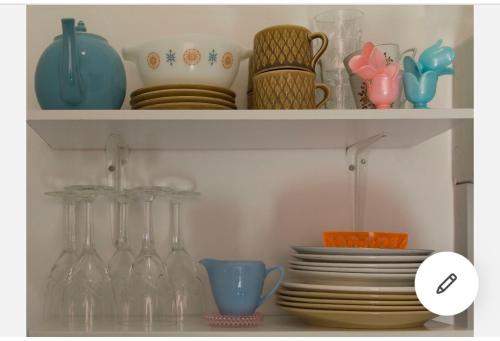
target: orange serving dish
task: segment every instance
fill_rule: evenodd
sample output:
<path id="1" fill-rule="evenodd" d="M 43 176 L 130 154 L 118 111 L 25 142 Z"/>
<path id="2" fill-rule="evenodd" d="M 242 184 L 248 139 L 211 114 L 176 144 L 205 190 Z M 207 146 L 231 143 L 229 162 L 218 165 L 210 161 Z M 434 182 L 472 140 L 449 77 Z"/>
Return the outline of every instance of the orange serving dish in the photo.
<path id="1" fill-rule="evenodd" d="M 380 248 L 403 249 L 407 248 L 408 238 L 408 233 L 378 232 L 362 232 L 340 231 L 325 231 L 323 234 L 324 247 L 351 247 Z"/>

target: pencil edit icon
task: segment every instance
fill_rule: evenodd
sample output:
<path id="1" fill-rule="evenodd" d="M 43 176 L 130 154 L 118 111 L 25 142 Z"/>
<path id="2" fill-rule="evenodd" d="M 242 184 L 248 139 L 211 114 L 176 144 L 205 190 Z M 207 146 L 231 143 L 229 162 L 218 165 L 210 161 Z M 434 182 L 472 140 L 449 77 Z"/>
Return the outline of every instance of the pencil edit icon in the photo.
<path id="1" fill-rule="evenodd" d="M 457 276 L 453 273 L 452 273 L 446 277 L 446 279 L 441 282 L 436 291 L 437 295 L 438 294 L 444 293 L 457 279 Z"/>

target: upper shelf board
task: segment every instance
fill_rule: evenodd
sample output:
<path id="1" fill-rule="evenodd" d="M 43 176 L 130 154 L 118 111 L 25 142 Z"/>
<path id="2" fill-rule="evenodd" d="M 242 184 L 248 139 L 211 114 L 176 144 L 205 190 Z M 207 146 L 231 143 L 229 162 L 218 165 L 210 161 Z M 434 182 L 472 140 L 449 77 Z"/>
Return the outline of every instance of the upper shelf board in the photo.
<path id="1" fill-rule="evenodd" d="M 113 133 L 121 134 L 133 150 L 226 150 L 265 149 L 322 149 L 343 148 L 355 142 L 380 133 L 388 135 L 376 143 L 373 148 L 405 148 L 414 146 L 452 128 L 454 124 L 473 119 L 473 109 L 391 109 L 386 110 L 263 110 L 211 111 L 179 110 L 138 111 L 130 110 L 102 111 L 39 110 L 27 112 L 27 122 L 47 144 L 56 150 L 103 150 L 109 135 Z"/>

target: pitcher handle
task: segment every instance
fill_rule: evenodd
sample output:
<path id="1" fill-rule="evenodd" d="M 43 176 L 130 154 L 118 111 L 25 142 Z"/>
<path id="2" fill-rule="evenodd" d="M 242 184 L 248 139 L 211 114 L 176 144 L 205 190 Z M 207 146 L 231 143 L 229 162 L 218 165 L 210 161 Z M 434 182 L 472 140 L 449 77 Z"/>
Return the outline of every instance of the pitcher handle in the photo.
<path id="1" fill-rule="evenodd" d="M 317 89 L 321 89 L 323 91 L 324 95 L 323 99 L 317 104 L 316 103 L 316 108 L 318 108 L 325 104 L 328 100 L 330 97 L 330 90 L 329 86 L 323 83 L 319 83 L 315 85 L 316 90 Z"/>
<path id="2" fill-rule="evenodd" d="M 273 295 L 275 291 L 276 291 L 283 280 L 285 275 L 284 268 L 280 265 L 276 266 L 268 269 L 266 269 L 265 279 L 271 272 L 276 270 L 279 271 L 280 275 L 278 280 L 274 286 L 268 293 L 261 297 L 258 306 L 259 306 L 266 301 L 269 297 Z"/>
<path id="3" fill-rule="evenodd" d="M 406 50 L 405 49 L 402 53 L 401 51 L 401 57 L 403 57 L 407 54 L 411 52 L 411 57 L 414 58 L 416 56 L 417 50 L 416 48 L 410 48 Z"/>
<path id="4" fill-rule="evenodd" d="M 311 42 L 315 39 L 320 39 L 321 41 L 321 45 L 314 55 L 311 62 L 311 70 L 315 70 L 316 63 L 326 50 L 328 46 L 328 38 L 326 34 L 321 32 L 315 32 L 309 34 L 308 38 Z"/>

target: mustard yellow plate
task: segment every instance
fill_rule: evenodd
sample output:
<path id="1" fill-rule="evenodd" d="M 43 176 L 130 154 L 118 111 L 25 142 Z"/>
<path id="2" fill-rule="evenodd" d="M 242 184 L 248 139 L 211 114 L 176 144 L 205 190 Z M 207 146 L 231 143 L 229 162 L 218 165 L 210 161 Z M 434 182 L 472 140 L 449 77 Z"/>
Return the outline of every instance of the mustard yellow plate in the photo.
<path id="1" fill-rule="evenodd" d="M 166 103 L 149 105 L 141 107 L 139 110 L 159 110 L 163 109 L 170 110 L 233 110 L 230 107 L 217 104 L 208 103 L 188 102 L 178 102 L 176 103 Z"/>
<path id="2" fill-rule="evenodd" d="M 150 99 L 145 100 L 137 102 L 134 104 L 131 103 L 133 109 L 139 109 L 145 106 L 160 104 L 187 102 L 205 103 L 216 104 L 229 107 L 230 108 L 235 109 L 237 108 L 235 104 L 221 99 L 204 97 L 194 96 L 172 96 L 168 97 L 162 97 Z"/>
<path id="3" fill-rule="evenodd" d="M 413 328 L 421 327 L 428 321 L 438 316 L 426 310 L 422 311 L 342 311 L 311 309 L 298 308 L 281 306 L 281 308 L 297 316 L 307 323 L 312 325 L 336 328 L 363 329 L 390 329 Z"/>
<path id="4" fill-rule="evenodd" d="M 225 93 L 230 96 L 234 97 L 237 95 L 231 90 L 226 88 L 214 86 L 199 84 L 169 84 L 167 85 L 160 85 L 148 87 L 141 88 L 136 90 L 132 92 L 130 96 L 133 97 L 145 93 L 153 91 L 171 89 L 198 89 L 207 90 Z"/>
<path id="5" fill-rule="evenodd" d="M 358 311 L 398 311 L 402 312 L 407 311 L 418 311 L 427 310 L 421 305 L 409 305 L 405 306 L 401 305 L 397 306 L 392 306 L 362 305 L 334 304 L 316 303 L 293 302 L 281 300 L 277 300 L 277 304 L 280 306 L 301 308 L 312 309 L 329 310 Z"/>
<path id="6" fill-rule="evenodd" d="M 158 98 L 164 97 L 177 96 L 196 96 L 203 97 L 216 98 L 227 101 L 234 104 L 235 98 L 225 93 L 221 92 L 199 89 L 167 89 L 163 90 L 159 90 L 147 92 L 135 96 L 131 96 L 130 103 L 134 104 L 141 101 Z"/>
<path id="7" fill-rule="evenodd" d="M 311 303 L 330 304 L 353 305 L 367 305 L 390 306 L 421 306 L 420 301 L 416 300 L 376 300 L 354 299 L 340 299 L 318 298 L 299 297 L 280 294 L 276 296 L 281 300 L 292 302 Z"/>

